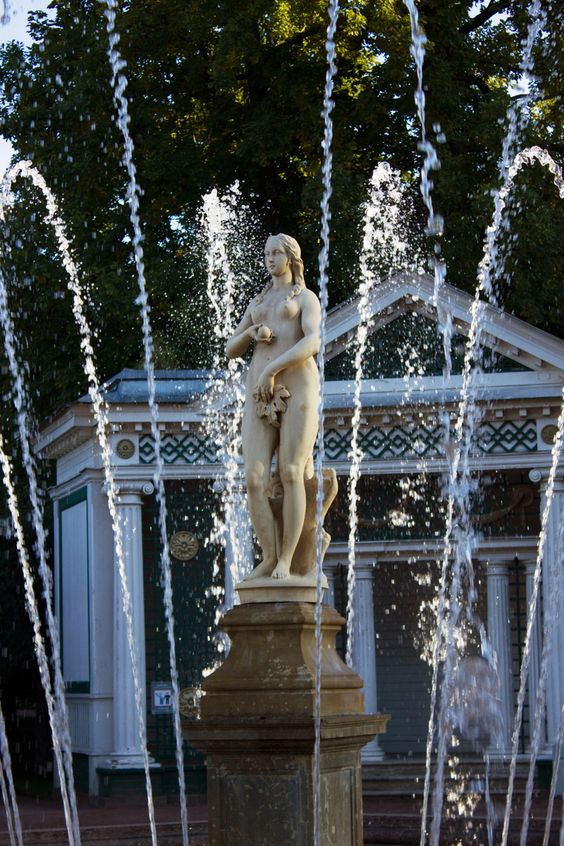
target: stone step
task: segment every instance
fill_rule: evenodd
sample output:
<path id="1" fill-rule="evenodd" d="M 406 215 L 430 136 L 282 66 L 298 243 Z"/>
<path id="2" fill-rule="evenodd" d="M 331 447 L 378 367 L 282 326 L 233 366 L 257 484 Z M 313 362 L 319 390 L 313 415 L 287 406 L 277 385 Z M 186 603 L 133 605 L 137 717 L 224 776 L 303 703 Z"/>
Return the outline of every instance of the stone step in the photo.
<path id="1" fill-rule="evenodd" d="M 395 814 L 369 814 L 364 816 L 364 846 L 419 846 L 421 829 L 420 818 L 414 814 Z M 483 817 L 473 820 L 471 831 L 466 826 L 467 821 L 461 820 L 443 821 L 441 827 L 440 846 L 451 846 L 455 843 L 467 844 L 471 843 L 482 844 L 488 843 L 487 822 Z M 542 846 L 545 828 L 545 820 L 540 819 L 530 819 L 527 837 L 527 846 Z M 519 817 L 511 820 L 507 842 L 508 846 L 519 846 L 522 821 Z M 553 819 L 549 842 L 550 846 L 557 846 L 559 839 L 560 819 Z M 494 828 L 494 844 L 500 844 L 503 821 L 502 817 Z"/>
<path id="2" fill-rule="evenodd" d="M 423 762 L 405 763 L 386 762 L 363 766 L 363 793 L 367 796 L 422 796 L 424 791 L 425 777 L 425 766 Z M 485 773 L 483 761 L 460 761 L 456 771 L 461 774 L 467 787 L 467 791 L 484 792 L 485 786 Z M 509 764 L 496 762 L 490 766 L 489 789 L 492 796 L 506 795 L 509 773 Z M 514 784 L 514 795 L 524 796 L 528 774 L 528 763 L 518 763 L 516 770 Z M 451 778 L 447 771 L 445 775 L 445 789 L 456 786 L 456 781 Z M 431 771 L 431 784 L 433 784 L 435 775 L 435 765 Z M 535 781 L 535 794 L 538 790 L 537 779 Z"/>

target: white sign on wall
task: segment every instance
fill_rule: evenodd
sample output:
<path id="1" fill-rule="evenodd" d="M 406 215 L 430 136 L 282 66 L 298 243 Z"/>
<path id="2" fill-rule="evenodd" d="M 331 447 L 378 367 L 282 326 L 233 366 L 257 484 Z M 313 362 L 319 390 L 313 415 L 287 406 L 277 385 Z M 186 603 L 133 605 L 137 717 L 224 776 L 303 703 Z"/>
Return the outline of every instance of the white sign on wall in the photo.
<path id="1" fill-rule="evenodd" d="M 173 712 L 173 692 L 171 682 L 152 682 L 151 686 L 152 696 L 152 714 L 168 714 Z"/>

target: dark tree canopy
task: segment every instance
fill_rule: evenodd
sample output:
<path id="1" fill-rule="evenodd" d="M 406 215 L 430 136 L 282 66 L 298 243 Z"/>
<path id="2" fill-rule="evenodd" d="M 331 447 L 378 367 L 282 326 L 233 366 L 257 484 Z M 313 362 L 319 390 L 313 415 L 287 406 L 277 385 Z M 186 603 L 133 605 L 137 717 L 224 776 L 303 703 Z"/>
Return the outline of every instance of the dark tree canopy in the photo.
<path id="1" fill-rule="evenodd" d="M 132 0 L 123 4 L 116 23 L 126 67 L 135 160 L 142 190 L 141 215 L 158 366 L 202 366 L 207 358 L 202 247 L 195 235 L 197 214 L 203 193 L 238 182 L 256 217 L 258 231 L 289 231 L 301 240 L 310 284 L 315 285 L 318 248 L 322 121 L 320 113 L 325 73 L 326 4 L 317 0 L 226 0 L 203 4 L 194 0 Z M 31 15 L 32 48 L 11 42 L 0 54 L 0 115 L 4 135 L 12 141 L 19 157 L 32 159 L 57 195 L 88 290 L 88 307 L 96 334 L 98 363 L 103 376 L 143 361 L 132 256 L 121 136 L 115 124 L 103 5 L 96 0 L 53 0 L 49 14 Z M 446 221 L 443 248 L 450 283 L 473 291 L 485 228 L 490 221 L 510 86 L 518 82 L 522 43 L 529 20 L 526 5 L 518 0 L 492 0 L 470 15 L 475 3 L 420 0 L 419 11 L 427 37 L 425 73 L 429 133 L 438 123 L 446 139 L 438 148 L 443 167 L 435 175 L 434 203 Z M 418 206 L 421 230 L 425 219 L 418 188 L 420 157 L 414 100 L 415 72 L 410 52 L 410 21 L 403 2 L 344 1 L 337 35 L 338 69 L 335 92 L 334 185 L 332 204 L 331 305 L 355 293 L 364 200 L 373 167 L 382 159 L 399 169 Z M 23 183 L 17 190 L 23 199 L 9 215 L 4 250 L 12 279 L 11 298 L 43 413 L 76 396 L 85 386 L 64 275 L 56 259 L 52 235 L 45 230 L 39 198 Z M 562 320 L 561 260 L 563 251 L 561 203 L 548 176 L 538 166 L 523 176 L 513 207 L 513 250 L 499 285 L 505 307 L 546 330 L 559 333 Z M 535 56 L 534 100 L 524 143 L 545 146 L 557 160 L 562 157 L 563 24 L 555 5 L 547 10 L 548 25 Z"/>

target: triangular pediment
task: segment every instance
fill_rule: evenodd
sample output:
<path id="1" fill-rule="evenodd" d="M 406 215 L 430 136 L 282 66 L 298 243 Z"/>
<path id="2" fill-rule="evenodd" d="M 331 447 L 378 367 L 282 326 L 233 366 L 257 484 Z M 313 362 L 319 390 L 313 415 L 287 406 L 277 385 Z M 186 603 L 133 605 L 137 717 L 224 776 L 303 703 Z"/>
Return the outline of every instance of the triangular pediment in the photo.
<path id="1" fill-rule="evenodd" d="M 428 316 L 408 309 L 398 311 L 396 316 L 370 333 L 366 341 L 362 362 L 363 379 L 400 379 L 407 376 L 424 377 L 441 376 L 445 371 L 446 363 L 442 336 L 438 330 L 437 323 Z M 349 380 L 355 377 L 355 362 L 356 344 L 347 342 L 343 348 L 335 346 L 325 365 L 325 375 L 328 380 Z M 484 349 L 482 355 L 481 366 L 484 373 L 498 372 L 531 371 L 520 359 L 515 360 L 491 349 Z M 451 343 L 451 373 L 462 374 L 467 343 L 467 338 L 459 332 L 453 332 Z"/>
<path id="2" fill-rule="evenodd" d="M 404 405 L 408 390 L 412 401 L 441 405 L 458 401 L 463 382 L 459 372 L 469 330 L 473 297 L 449 285 L 444 285 L 436 298 L 432 276 L 406 273 L 397 273 L 373 287 L 369 301 L 370 333 L 365 356 L 361 397 L 362 408 Z M 554 398 L 560 400 L 564 378 L 564 341 L 486 303 L 483 310 L 482 342 L 493 363 L 476 385 L 480 401 L 499 400 L 522 403 L 530 399 L 546 402 L 542 413 L 546 415 Z M 351 408 L 355 388 L 354 355 L 359 324 L 359 301 L 358 296 L 335 307 L 328 313 L 325 326 L 325 408 L 330 410 Z M 233 392 L 222 389 L 215 393 L 208 391 L 208 383 L 215 380 L 211 371 L 157 371 L 157 396 L 162 421 L 177 421 L 180 413 L 183 431 L 211 414 L 219 414 L 233 406 Z M 95 436 L 88 395 L 45 422 L 36 445 L 38 452 L 61 454 Z M 134 418 L 135 427 L 147 419 L 147 401 L 146 374 L 142 371 L 124 370 L 111 379 L 104 388 L 115 424 Z M 453 324 L 453 374 L 449 380 L 444 379 L 440 354 L 441 340 L 437 332 L 437 323 L 450 313 Z M 411 361 L 407 353 L 415 348 L 420 352 L 418 362 Z M 220 384 L 225 385 L 225 375 L 222 371 Z M 424 364 L 424 370 L 416 370 L 417 364 Z"/>
<path id="3" fill-rule="evenodd" d="M 443 285 L 436 297 L 432 276 L 406 273 L 399 273 L 376 285 L 372 290 L 367 311 L 370 316 L 370 330 L 365 357 L 367 378 L 397 378 L 410 372 L 406 365 L 412 354 L 414 364 L 417 355 L 420 376 L 433 376 L 442 372 L 444 361 L 437 324 L 451 314 L 453 329 L 452 357 L 454 373 L 460 372 L 471 321 L 472 296 L 449 285 Z M 489 304 L 483 304 L 481 342 L 486 351 L 484 362 L 486 371 L 553 371 L 564 373 L 564 343 L 559 339 Z M 329 311 L 327 318 L 325 354 L 328 379 L 349 379 L 354 377 L 353 353 L 360 321 L 358 297 Z"/>

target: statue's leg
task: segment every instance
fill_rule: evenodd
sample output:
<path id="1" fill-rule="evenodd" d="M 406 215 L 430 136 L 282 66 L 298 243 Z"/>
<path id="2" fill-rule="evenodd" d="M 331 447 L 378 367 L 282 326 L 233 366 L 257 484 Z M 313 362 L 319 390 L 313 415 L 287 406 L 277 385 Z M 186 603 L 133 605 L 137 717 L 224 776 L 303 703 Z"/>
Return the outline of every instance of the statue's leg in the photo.
<path id="1" fill-rule="evenodd" d="M 270 480 L 272 458 L 278 438 L 278 431 L 254 414 L 253 408 L 243 417 L 242 437 L 249 512 L 252 525 L 262 552 L 262 561 L 252 572 L 248 578 L 270 575 L 276 564 L 276 541 L 274 517 L 268 499 L 267 490 Z"/>
<path id="2" fill-rule="evenodd" d="M 282 545 L 276 567 L 272 574 L 274 578 L 286 578 L 289 574 L 293 556 L 303 528 L 306 509 L 306 496 L 304 480 L 304 470 L 312 452 L 317 432 L 317 407 L 297 395 L 293 394 L 281 421 L 279 455 L 279 472 L 284 491 L 283 510 L 283 530 Z"/>

